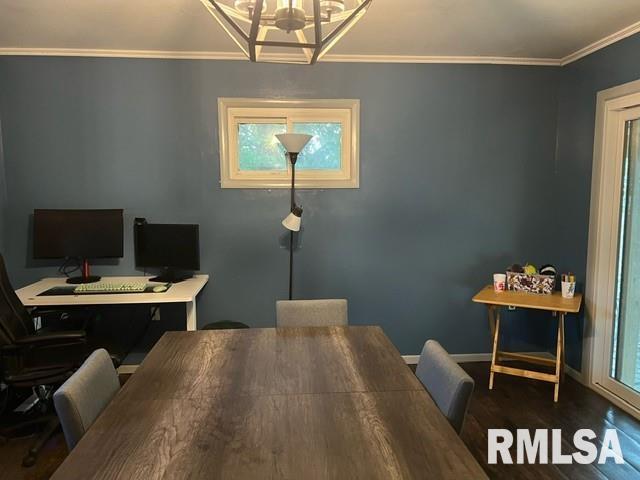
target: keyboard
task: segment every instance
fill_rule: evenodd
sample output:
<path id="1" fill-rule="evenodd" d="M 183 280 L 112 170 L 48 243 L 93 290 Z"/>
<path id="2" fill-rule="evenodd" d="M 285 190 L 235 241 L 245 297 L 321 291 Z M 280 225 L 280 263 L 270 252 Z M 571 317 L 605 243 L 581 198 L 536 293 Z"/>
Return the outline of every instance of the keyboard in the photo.
<path id="1" fill-rule="evenodd" d="M 142 293 L 146 290 L 147 282 L 108 283 L 104 282 L 97 282 L 95 283 L 81 284 L 74 288 L 74 293 L 79 294 L 89 294 L 112 293 L 134 293 L 138 292 Z"/>

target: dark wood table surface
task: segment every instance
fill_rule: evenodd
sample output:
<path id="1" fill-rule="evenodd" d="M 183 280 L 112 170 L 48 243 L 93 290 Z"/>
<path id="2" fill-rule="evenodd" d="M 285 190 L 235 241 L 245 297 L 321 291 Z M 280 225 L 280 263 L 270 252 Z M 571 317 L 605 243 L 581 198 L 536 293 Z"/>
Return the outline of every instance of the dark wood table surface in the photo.
<path id="1" fill-rule="evenodd" d="M 167 332 L 52 477 L 57 479 L 119 478 L 126 479 L 366 479 L 425 478 L 442 479 L 483 479 L 486 475 L 379 327 L 331 327 L 181 332 Z"/>

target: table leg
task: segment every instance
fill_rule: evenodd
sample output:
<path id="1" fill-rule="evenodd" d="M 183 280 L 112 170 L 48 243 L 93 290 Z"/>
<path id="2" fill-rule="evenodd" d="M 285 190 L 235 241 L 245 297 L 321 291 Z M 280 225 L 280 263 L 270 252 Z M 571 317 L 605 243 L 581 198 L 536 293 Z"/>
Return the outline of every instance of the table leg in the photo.
<path id="1" fill-rule="evenodd" d="M 496 359 L 498 348 L 499 337 L 500 323 L 500 311 L 498 307 L 491 306 L 489 307 L 490 313 L 490 317 L 493 317 L 495 323 L 495 327 L 493 333 L 493 345 L 491 365 L 489 384 L 489 389 L 492 390 L 493 388 L 494 372 L 494 368 L 496 364 Z M 493 309 L 493 312 L 490 311 Z"/>
<path id="2" fill-rule="evenodd" d="M 563 337 L 564 333 L 564 313 L 559 312 L 558 319 L 557 341 L 556 354 L 556 365 L 554 393 L 554 402 L 558 402 L 559 391 L 561 372 L 563 364 L 563 356 L 564 354 L 563 349 L 564 339 Z"/>
<path id="3" fill-rule="evenodd" d="M 197 330 L 196 315 L 196 303 L 195 298 L 191 301 L 186 303 L 186 327 L 187 331 L 193 331 Z"/>
<path id="4" fill-rule="evenodd" d="M 495 334 L 495 326 L 496 328 L 495 319 L 495 313 L 496 307 L 492 305 L 487 305 L 488 317 L 488 321 L 492 340 Z"/>
<path id="5" fill-rule="evenodd" d="M 565 314 L 562 314 L 560 318 L 561 323 L 560 332 L 561 330 L 562 340 L 561 349 L 562 353 L 561 358 L 561 370 L 560 372 L 561 376 L 561 380 L 564 381 L 565 371 L 565 331 L 564 324 Z"/>

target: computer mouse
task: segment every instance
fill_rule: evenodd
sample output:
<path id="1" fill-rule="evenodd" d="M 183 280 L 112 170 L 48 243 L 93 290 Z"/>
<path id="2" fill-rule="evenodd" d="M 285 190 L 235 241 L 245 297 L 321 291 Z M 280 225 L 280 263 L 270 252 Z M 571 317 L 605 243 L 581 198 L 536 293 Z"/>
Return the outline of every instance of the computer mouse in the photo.
<path id="1" fill-rule="evenodd" d="M 153 292 L 157 293 L 161 293 L 166 291 L 169 288 L 165 285 L 160 285 L 153 287 Z"/>

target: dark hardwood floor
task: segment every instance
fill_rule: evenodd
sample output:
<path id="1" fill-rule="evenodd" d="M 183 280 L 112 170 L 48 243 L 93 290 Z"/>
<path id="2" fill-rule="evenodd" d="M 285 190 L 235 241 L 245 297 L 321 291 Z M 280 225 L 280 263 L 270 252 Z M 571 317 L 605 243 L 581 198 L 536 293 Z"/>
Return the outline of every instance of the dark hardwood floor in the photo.
<path id="1" fill-rule="evenodd" d="M 462 363 L 463 368 L 475 379 L 476 386 L 462 435 L 464 442 L 492 479 L 622 479 L 626 480 L 640 479 L 640 423 L 596 393 L 567 376 L 561 386 L 559 403 L 553 404 L 553 384 L 535 380 L 496 374 L 493 391 L 488 391 L 489 363 Z M 617 465 L 610 459 L 606 464 L 581 465 L 577 464 L 563 465 L 487 465 L 487 432 L 488 428 L 505 428 L 515 434 L 517 428 L 534 429 L 562 429 L 563 453 L 573 453 L 573 436 L 576 430 L 583 428 L 593 429 L 601 440 L 604 429 L 617 428 L 622 451 L 626 465 Z"/>
<path id="2" fill-rule="evenodd" d="M 627 480 L 640 479 L 640 423 L 590 390 L 568 377 L 560 389 L 560 400 L 558 404 L 552 402 L 553 385 L 543 382 L 500 375 L 496 376 L 494 391 L 488 392 L 488 363 L 467 363 L 461 365 L 476 380 L 476 387 L 462 436 L 463 440 L 491 479 L 585 479 L 616 479 Z M 561 428 L 563 436 L 563 453 L 571 452 L 573 434 L 579 428 L 589 428 L 598 433 L 608 428 L 617 428 L 626 465 L 616 465 L 610 461 L 603 465 L 487 465 L 487 432 L 488 428 L 506 428 L 513 432 L 518 428 Z M 19 479 L 32 480 L 47 479 L 64 459 L 67 451 L 62 433 L 57 433 L 47 444 L 36 465 L 30 468 L 21 468 L 20 461 L 33 438 L 14 439 L 0 446 L 0 479 Z"/>

